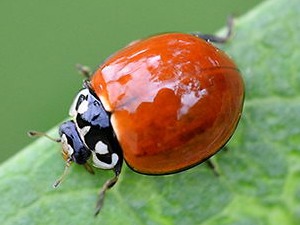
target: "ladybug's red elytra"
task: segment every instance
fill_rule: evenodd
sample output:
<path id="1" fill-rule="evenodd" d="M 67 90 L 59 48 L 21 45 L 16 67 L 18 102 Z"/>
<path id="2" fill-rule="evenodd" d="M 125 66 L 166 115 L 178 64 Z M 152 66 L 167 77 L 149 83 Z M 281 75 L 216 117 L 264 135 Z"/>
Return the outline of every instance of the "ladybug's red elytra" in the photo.
<path id="1" fill-rule="evenodd" d="M 167 33 L 150 37 L 130 44 L 107 59 L 84 83 L 84 87 L 77 95 L 70 109 L 71 120 L 63 123 L 59 130 L 60 137 L 57 141 L 61 142 L 63 156 L 67 163 L 66 169 L 72 162 L 83 165 L 92 172 L 88 162 L 90 158 L 96 168 L 111 169 L 115 172 L 115 177 L 107 181 L 102 188 L 97 205 L 96 215 L 102 206 L 105 191 L 115 184 L 121 171 L 123 159 L 134 171 L 145 174 L 163 175 L 181 171 L 203 162 L 222 148 L 231 137 L 237 126 L 242 111 L 244 95 L 244 87 L 241 75 L 233 61 L 222 51 L 211 44 L 208 40 L 216 37 L 179 33 Z M 56 187 L 62 179 L 61 178 L 55 183 Z"/>
<path id="2" fill-rule="evenodd" d="M 94 74 L 90 81 L 91 88 L 99 98 L 106 110 L 111 113 L 110 121 L 122 149 L 124 159 L 133 170 L 146 174 L 165 174 L 177 172 L 198 164 L 212 155 L 222 147 L 231 136 L 237 125 L 241 112 L 243 101 L 243 82 L 239 72 L 233 62 L 221 51 L 209 43 L 190 34 L 170 33 L 155 36 L 135 43 L 118 52 L 107 60 Z"/>

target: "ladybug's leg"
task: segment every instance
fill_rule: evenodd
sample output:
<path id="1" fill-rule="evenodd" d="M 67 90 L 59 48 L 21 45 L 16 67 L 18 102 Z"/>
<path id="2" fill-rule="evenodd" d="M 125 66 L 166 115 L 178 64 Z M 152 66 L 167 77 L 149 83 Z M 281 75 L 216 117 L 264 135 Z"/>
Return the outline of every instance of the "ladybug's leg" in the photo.
<path id="1" fill-rule="evenodd" d="M 95 174 L 94 170 L 93 169 L 89 163 L 85 163 L 84 165 L 83 163 L 84 168 L 91 174 Z"/>
<path id="2" fill-rule="evenodd" d="M 118 176 L 117 175 L 112 178 L 106 181 L 102 187 L 99 193 L 99 194 L 96 206 L 96 210 L 94 215 L 97 216 L 101 209 L 103 205 L 104 201 L 104 199 L 106 191 L 114 186 L 118 180 Z"/>
<path id="3" fill-rule="evenodd" d="M 106 181 L 102 187 L 99 193 L 97 202 L 96 206 L 96 210 L 94 215 L 97 216 L 101 209 L 103 205 L 104 201 L 105 194 L 107 190 L 111 188 L 117 183 L 119 175 L 121 171 L 123 161 L 122 154 L 121 157 L 117 164 L 116 164 L 114 168 L 115 176 L 112 178 Z"/>
<path id="4" fill-rule="evenodd" d="M 91 78 L 92 73 L 89 67 L 79 64 L 76 64 L 76 67 L 79 72 L 86 78 L 89 80 L 90 76 Z"/>
<path id="5" fill-rule="evenodd" d="M 229 17 L 227 20 L 227 33 L 226 35 L 222 37 L 209 34 L 194 33 L 191 34 L 193 35 L 200 38 L 205 40 L 209 42 L 219 43 L 223 43 L 227 42 L 230 38 L 232 34 L 233 26 L 233 17 Z"/>
<path id="6" fill-rule="evenodd" d="M 219 176 L 219 174 L 216 168 L 216 164 L 210 159 L 209 159 L 207 160 L 206 161 L 207 166 L 208 165 L 211 170 L 212 168 L 213 173 L 217 176 Z"/>
<path id="7" fill-rule="evenodd" d="M 123 158 L 121 158 L 121 159 L 114 168 L 115 176 L 112 178 L 106 181 L 102 187 L 99 193 L 97 202 L 96 206 L 96 210 L 94 215 L 97 216 L 101 209 L 103 205 L 104 201 L 105 194 L 107 190 L 111 188 L 117 183 L 119 175 L 121 171 L 123 160 Z"/>

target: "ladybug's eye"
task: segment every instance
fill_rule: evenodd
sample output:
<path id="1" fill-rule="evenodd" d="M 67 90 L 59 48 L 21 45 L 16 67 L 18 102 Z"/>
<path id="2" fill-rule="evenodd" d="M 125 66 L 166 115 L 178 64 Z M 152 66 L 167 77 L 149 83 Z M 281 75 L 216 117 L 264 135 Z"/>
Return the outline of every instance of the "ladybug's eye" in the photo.
<path id="1" fill-rule="evenodd" d="M 100 104 L 98 100 L 97 102 L 96 99 L 93 103 L 95 107 L 96 105 L 96 107 L 100 106 Z"/>

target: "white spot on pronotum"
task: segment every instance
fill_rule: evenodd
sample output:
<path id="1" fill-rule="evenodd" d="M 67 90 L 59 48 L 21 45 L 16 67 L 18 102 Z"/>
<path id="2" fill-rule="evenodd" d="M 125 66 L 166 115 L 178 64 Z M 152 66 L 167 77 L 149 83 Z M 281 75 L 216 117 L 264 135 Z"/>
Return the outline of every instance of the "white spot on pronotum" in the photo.
<path id="1" fill-rule="evenodd" d="M 100 141 L 95 145 L 95 152 L 101 154 L 105 154 L 109 153 L 107 145 Z"/>
<path id="2" fill-rule="evenodd" d="M 77 125 L 77 128 L 79 131 L 81 137 L 84 137 L 89 131 L 91 127 L 92 126 L 86 126 L 80 129 Z"/>
<path id="3" fill-rule="evenodd" d="M 112 156 L 112 163 L 111 163 L 114 167 L 118 162 L 119 158 L 117 154 L 115 153 L 113 153 Z"/>
<path id="4" fill-rule="evenodd" d="M 79 110 L 79 108 L 77 112 L 76 108 L 79 98 L 81 95 L 88 96 L 90 94 L 88 89 L 82 89 L 76 96 L 74 99 L 72 104 L 69 110 L 69 114 L 71 117 L 75 117 Z M 80 110 L 85 110 L 85 109 L 84 105 L 83 108 Z M 87 101 L 83 101 L 85 102 Z M 88 103 L 84 103 L 86 104 Z"/>
<path id="5" fill-rule="evenodd" d="M 88 101 L 84 100 L 86 101 L 81 102 L 81 103 L 78 108 L 77 112 L 80 114 L 81 114 L 85 113 L 88 109 Z"/>
<path id="6" fill-rule="evenodd" d="M 113 169 L 117 163 L 119 159 L 118 155 L 115 153 L 114 153 L 111 155 L 112 159 L 110 164 L 108 164 L 99 160 L 95 152 L 92 152 L 92 153 L 93 158 L 92 156 L 94 166 L 101 169 Z"/>

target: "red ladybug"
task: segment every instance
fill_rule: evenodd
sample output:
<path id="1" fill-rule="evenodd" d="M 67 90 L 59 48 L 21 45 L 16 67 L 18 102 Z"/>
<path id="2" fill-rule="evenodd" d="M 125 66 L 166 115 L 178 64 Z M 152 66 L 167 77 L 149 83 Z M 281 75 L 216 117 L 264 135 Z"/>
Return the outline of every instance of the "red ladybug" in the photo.
<path id="1" fill-rule="evenodd" d="M 193 35 L 177 33 L 171 33 L 151 37 L 133 44 L 118 52 L 107 60 L 94 74 L 91 80 L 91 87 L 107 111 L 111 113 L 111 124 L 121 146 L 125 161 L 135 171 L 146 174 L 165 174 L 177 172 L 198 164 L 213 155 L 226 143 L 233 133 L 239 120 L 243 103 L 244 86 L 241 76 L 233 61 L 221 51 L 209 43 Z"/>
<path id="2" fill-rule="evenodd" d="M 62 152 L 68 166 L 73 162 L 84 165 L 90 170 L 87 160 L 91 157 L 95 167 L 114 170 L 116 176 L 105 183 L 101 191 L 97 206 L 97 214 L 101 208 L 105 191 L 116 183 L 121 170 L 123 159 L 134 171 L 145 174 L 163 175 L 178 172 L 199 164 L 213 155 L 222 148 L 231 137 L 237 126 L 242 111 L 244 95 L 244 87 L 241 75 L 233 61 L 223 52 L 207 41 L 196 35 L 179 33 L 168 33 L 154 36 L 135 42 L 116 53 L 105 61 L 88 80 L 84 81 L 84 87 L 76 97 L 69 113 L 74 118 L 62 124 L 59 131 L 63 148 Z M 54 185 L 59 184 L 62 178 Z"/>

